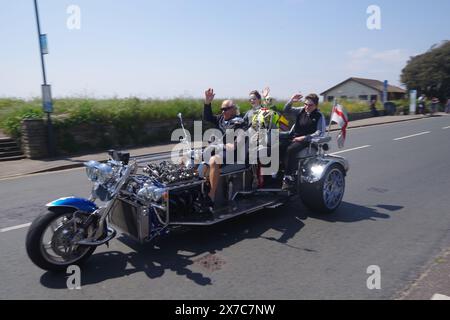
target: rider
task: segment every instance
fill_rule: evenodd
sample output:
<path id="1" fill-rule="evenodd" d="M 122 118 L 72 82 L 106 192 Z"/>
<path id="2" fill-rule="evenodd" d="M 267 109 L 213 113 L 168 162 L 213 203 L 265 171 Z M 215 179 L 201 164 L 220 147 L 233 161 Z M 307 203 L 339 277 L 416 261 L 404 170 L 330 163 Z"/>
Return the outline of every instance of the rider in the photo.
<path id="1" fill-rule="evenodd" d="M 294 108 L 292 104 L 299 101 L 304 97 L 300 94 L 294 94 L 285 106 L 284 111 L 286 113 L 293 113 L 296 117 L 294 129 L 293 133 L 295 137 L 287 148 L 284 162 L 285 174 L 283 181 L 283 189 L 289 189 L 293 184 L 295 180 L 292 174 L 294 173 L 296 164 L 296 155 L 303 149 L 309 146 L 310 141 L 315 137 L 319 137 L 324 135 L 326 130 L 326 124 L 324 115 L 318 110 L 319 99 L 316 94 L 310 94 L 305 98 L 304 107 Z"/>
<path id="2" fill-rule="evenodd" d="M 262 99 L 267 97 L 269 93 L 269 88 L 267 88 L 263 90 L 263 96 L 256 90 L 251 91 L 249 95 L 249 101 L 251 105 L 251 109 L 248 110 L 244 116 L 244 119 L 246 127 L 249 128 L 252 124 L 252 119 L 255 113 L 256 112 L 261 109 L 262 105 Z"/>
<path id="3" fill-rule="evenodd" d="M 211 105 L 212 101 L 214 100 L 215 94 L 213 89 L 211 88 L 205 91 L 205 101 L 204 106 L 203 119 L 214 124 L 216 128 L 220 130 L 224 135 L 228 129 L 239 129 L 243 123 L 242 117 L 238 116 L 238 109 L 233 100 L 225 100 L 222 102 L 220 115 L 213 115 Z M 223 154 L 216 154 L 209 159 L 209 173 L 210 191 L 206 200 L 206 205 L 211 209 L 214 205 L 214 200 L 219 180 L 221 169 L 221 164 L 225 163 L 224 159 L 226 154 L 226 150 L 235 150 L 235 144 L 228 142 L 224 147 L 225 149 Z"/>
<path id="4" fill-rule="evenodd" d="M 262 97 L 263 99 L 260 107 L 255 111 L 252 110 L 251 126 L 255 128 L 255 122 L 259 124 L 261 123 L 261 117 L 265 117 L 270 116 L 272 123 L 270 126 L 271 129 L 276 128 L 282 131 L 289 131 L 289 122 L 284 115 L 279 112 L 274 102 L 274 98 L 269 96 L 270 88 L 266 87 L 263 91 Z M 269 129 L 269 126 L 266 123 L 265 129 Z"/>

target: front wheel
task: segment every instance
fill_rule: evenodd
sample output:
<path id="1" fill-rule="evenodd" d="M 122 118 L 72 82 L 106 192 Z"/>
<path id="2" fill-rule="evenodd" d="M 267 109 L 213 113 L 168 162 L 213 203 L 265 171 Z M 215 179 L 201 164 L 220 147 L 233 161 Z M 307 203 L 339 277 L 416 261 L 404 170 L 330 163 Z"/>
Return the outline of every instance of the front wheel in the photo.
<path id="1" fill-rule="evenodd" d="M 84 238 L 85 234 L 77 228 L 83 221 L 86 217 L 81 217 L 68 210 L 67 212 L 48 212 L 40 216 L 33 222 L 28 231 L 26 239 L 26 247 L 27 253 L 32 262 L 42 269 L 55 272 L 66 270 L 69 265 L 80 265 L 92 255 L 96 248 L 95 246 L 86 246 L 76 245 L 75 242 Z"/>
<path id="2" fill-rule="evenodd" d="M 332 164 L 327 170 L 321 179 L 314 183 L 309 183 L 305 182 L 299 184 L 299 195 L 305 205 L 315 212 L 322 213 L 330 213 L 336 210 L 339 206 L 341 204 L 345 189 L 345 173 L 343 168 L 337 164 Z"/>

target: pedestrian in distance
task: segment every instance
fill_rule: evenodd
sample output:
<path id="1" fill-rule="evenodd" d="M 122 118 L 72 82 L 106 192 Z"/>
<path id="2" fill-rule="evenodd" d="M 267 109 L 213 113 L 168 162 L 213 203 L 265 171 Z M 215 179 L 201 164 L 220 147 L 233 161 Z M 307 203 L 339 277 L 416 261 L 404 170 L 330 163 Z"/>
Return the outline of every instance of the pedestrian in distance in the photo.
<path id="1" fill-rule="evenodd" d="M 430 114 L 433 115 L 438 111 L 438 106 L 440 101 L 439 100 L 437 97 L 433 97 L 431 101 L 430 108 Z"/>
<path id="2" fill-rule="evenodd" d="M 419 97 L 418 102 L 418 114 L 425 114 L 426 95 L 424 94 L 423 94 Z"/>
<path id="3" fill-rule="evenodd" d="M 378 102 L 374 99 L 375 100 L 371 100 L 370 105 L 370 111 L 373 117 L 378 117 L 379 115 L 379 113 L 377 109 L 376 108 L 376 102 Z"/>
<path id="4" fill-rule="evenodd" d="M 447 101 L 446 105 L 445 110 L 446 113 L 450 113 L 450 98 L 448 98 Z"/>

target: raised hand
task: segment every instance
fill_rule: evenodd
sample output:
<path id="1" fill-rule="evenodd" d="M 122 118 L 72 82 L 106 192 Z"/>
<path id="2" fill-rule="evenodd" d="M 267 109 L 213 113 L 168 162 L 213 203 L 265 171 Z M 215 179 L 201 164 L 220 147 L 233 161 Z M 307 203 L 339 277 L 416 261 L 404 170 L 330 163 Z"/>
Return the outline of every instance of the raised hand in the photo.
<path id="1" fill-rule="evenodd" d="M 270 91 L 270 88 L 269 87 L 265 87 L 267 88 L 263 89 L 262 93 L 262 97 L 265 98 L 269 95 Z"/>
<path id="2" fill-rule="evenodd" d="M 296 94 L 292 96 L 290 100 L 291 103 L 299 102 L 303 97 L 304 96 L 300 94 Z"/>
<path id="3" fill-rule="evenodd" d="M 211 104 L 214 99 L 215 95 L 214 90 L 211 88 L 209 88 L 209 89 L 205 91 L 205 104 Z"/>

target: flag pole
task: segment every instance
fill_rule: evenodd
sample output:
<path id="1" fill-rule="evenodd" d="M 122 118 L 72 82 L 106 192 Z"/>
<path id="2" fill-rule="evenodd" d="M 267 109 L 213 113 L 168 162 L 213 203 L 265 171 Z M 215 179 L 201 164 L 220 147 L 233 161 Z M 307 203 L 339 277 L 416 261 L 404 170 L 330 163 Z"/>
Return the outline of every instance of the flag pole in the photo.
<path id="1" fill-rule="evenodd" d="M 332 119 L 334 113 L 335 107 L 337 103 L 337 99 L 335 98 L 333 102 L 333 106 L 332 110 L 330 114 L 330 120 L 328 128 L 328 136 L 330 136 L 331 129 Z"/>

